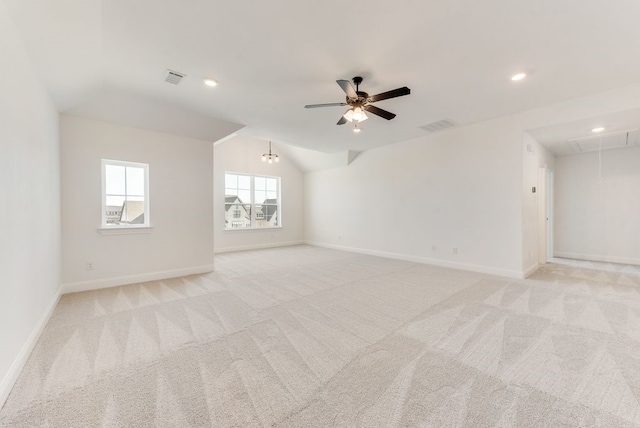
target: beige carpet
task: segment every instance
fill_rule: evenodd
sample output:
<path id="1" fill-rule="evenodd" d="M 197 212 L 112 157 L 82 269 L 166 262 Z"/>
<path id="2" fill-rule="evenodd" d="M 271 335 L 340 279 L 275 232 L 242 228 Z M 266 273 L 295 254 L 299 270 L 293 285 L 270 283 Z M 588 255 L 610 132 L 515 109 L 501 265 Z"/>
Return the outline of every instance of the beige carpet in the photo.
<path id="1" fill-rule="evenodd" d="M 515 280 L 306 246 L 219 255 L 215 273 L 63 296 L 0 415 L 0 426 L 7 427 L 486 427 L 640 426 L 640 276 L 635 274 L 591 271 L 571 266 L 548 265 L 528 280 Z"/>

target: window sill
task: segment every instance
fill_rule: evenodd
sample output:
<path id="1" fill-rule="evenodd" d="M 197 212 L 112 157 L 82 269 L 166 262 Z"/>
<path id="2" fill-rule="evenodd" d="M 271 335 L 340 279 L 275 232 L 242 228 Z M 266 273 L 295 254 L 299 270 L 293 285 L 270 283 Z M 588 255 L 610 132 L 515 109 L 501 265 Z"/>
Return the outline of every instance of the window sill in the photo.
<path id="1" fill-rule="evenodd" d="M 115 226 L 113 227 L 104 227 L 98 228 L 98 232 L 102 235 L 117 235 L 140 234 L 145 234 L 153 232 L 153 227 L 149 226 Z"/>
<path id="2" fill-rule="evenodd" d="M 282 226 L 276 226 L 274 227 L 265 227 L 255 228 L 257 227 L 249 228 L 240 228 L 228 229 L 224 229 L 224 232 L 231 232 L 252 231 L 254 232 L 259 231 L 270 231 L 280 229 L 282 229 Z"/>

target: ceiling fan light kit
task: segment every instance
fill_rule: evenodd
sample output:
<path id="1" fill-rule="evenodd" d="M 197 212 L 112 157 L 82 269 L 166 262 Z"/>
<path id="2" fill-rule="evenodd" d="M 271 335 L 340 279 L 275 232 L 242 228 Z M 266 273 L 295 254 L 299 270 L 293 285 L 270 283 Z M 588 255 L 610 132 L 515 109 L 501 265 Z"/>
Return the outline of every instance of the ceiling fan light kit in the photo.
<path id="1" fill-rule="evenodd" d="M 354 121 L 357 122 L 361 122 L 367 120 L 368 118 L 362 109 L 363 108 L 357 107 L 352 108 L 354 109 L 350 109 L 342 116 L 350 122 Z"/>
<path id="2" fill-rule="evenodd" d="M 407 87 L 403 87 L 375 95 L 371 96 L 367 93 L 359 90 L 359 86 L 364 79 L 359 76 L 352 78 L 356 88 L 347 80 L 337 80 L 338 85 L 342 88 L 346 95 L 346 102 L 342 103 L 330 103 L 306 105 L 305 108 L 314 108 L 334 106 L 349 106 L 349 108 L 340 119 L 336 125 L 344 125 L 347 121 L 355 123 L 354 133 L 361 131 L 357 126 L 358 123 L 368 119 L 365 111 L 383 118 L 387 120 L 393 119 L 396 115 L 388 111 L 379 108 L 371 104 L 375 102 L 410 94 L 410 89 Z"/>

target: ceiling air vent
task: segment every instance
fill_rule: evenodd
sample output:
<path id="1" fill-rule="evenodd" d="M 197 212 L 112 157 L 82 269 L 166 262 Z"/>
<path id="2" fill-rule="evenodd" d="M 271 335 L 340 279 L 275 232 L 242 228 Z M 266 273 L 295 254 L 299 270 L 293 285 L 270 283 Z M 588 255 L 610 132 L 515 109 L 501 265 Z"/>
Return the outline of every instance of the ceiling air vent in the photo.
<path id="1" fill-rule="evenodd" d="M 438 132 L 447 129 L 457 126 L 456 123 L 449 119 L 445 119 L 438 121 L 419 127 L 422 129 L 430 133 Z"/>
<path id="2" fill-rule="evenodd" d="M 165 79 L 166 82 L 176 85 L 178 85 L 186 75 L 172 70 L 167 69 L 167 73 Z"/>

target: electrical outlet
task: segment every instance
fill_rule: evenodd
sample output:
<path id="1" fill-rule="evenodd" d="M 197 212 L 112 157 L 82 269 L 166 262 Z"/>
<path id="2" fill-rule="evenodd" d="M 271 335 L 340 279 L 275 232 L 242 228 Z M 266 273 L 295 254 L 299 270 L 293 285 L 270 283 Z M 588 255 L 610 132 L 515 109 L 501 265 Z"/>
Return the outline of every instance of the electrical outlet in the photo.
<path id="1" fill-rule="evenodd" d="M 436 252 L 437 247 L 435 246 L 437 245 L 432 245 L 432 249 L 431 247 L 432 252 Z"/>
<path id="2" fill-rule="evenodd" d="M 93 264 L 92 262 L 86 262 L 86 270 L 92 270 L 94 269 Z"/>
<path id="3" fill-rule="evenodd" d="M 455 249 L 454 247 L 452 253 L 455 255 L 459 254 L 458 253 L 458 248 L 456 247 Z"/>

